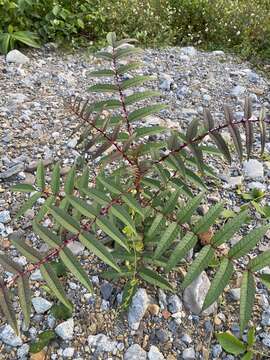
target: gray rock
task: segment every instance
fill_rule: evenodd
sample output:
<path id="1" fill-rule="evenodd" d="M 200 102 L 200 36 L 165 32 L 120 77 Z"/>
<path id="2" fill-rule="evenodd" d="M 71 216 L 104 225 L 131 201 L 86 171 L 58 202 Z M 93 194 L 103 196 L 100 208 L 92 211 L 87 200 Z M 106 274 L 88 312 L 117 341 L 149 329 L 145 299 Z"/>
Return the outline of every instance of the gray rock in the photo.
<path id="1" fill-rule="evenodd" d="M 266 185 L 257 181 L 254 181 L 248 184 L 248 188 L 252 190 L 252 189 L 256 189 L 264 191 L 266 190 Z"/>
<path id="2" fill-rule="evenodd" d="M 270 348 L 270 334 L 265 332 L 259 335 L 262 337 L 262 340 L 263 338 L 262 342 L 264 345 Z"/>
<path id="3" fill-rule="evenodd" d="M 190 57 L 195 57 L 197 55 L 197 51 L 195 47 L 191 46 L 186 46 L 188 47 L 182 47 L 180 50 L 183 55 L 186 55 Z"/>
<path id="4" fill-rule="evenodd" d="M 53 304 L 47 300 L 41 297 L 35 297 L 33 298 L 32 299 L 32 303 L 35 310 L 38 314 L 42 314 L 46 312 L 51 308 Z"/>
<path id="5" fill-rule="evenodd" d="M 260 79 L 259 75 L 252 71 L 248 72 L 248 80 L 251 82 L 255 84 L 258 83 L 258 82 Z"/>
<path id="6" fill-rule="evenodd" d="M 15 49 L 10 51 L 9 51 L 6 56 L 6 61 L 18 64 L 25 64 L 29 62 L 30 61 L 28 57 L 23 54 L 19 51 Z"/>
<path id="7" fill-rule="evenodd" d="M 173 295 L 169 297 L 168 302 L 168 307 L 170 312 L 172 313 L 176 313 L 182 311 L 182 302 L 180 298 L 176 295 Z"/>
<path id="8" fill-rule="evenodd" d="M 113 286 L 108 282 L 103 282 L 101 285 L 100 289 L 101 293 L 102 296 L 104 300 L 109 300 L 112 294 L 113 288 Z"/>
<path id="9" fill-rule="evenodd" d="M 124 360 L 146 360 L 147 358 L 147 354 L 138 344 L 134 344 L 128 348 L 124 355 Z"/>
<path id="10" fill-rule="evenodd" d="M 159 350 L 157 347 L 152 345 L 149 350 L 148 355 L 148 359 L 151 360 L 163 360 L 165 359 L 163 355 Z"/>
<path id="11" fill-rule="evenodd" d="M 209 279 L 205 271 L 200 274 L 198 278 L 197 278 L 185 289 L 184 294 L 183 301 L 184 299 L 184 304 L 191 312 L 195 314 L 199 314 L 201 312 L 203 303 L 211 284 Z M 218 304 L 214 303 L 207 309 L 203 311 L 203 315 L 209 315 L 214 312 Z"/>
<path id="12" fill-rule="evenodd" d="M 192 343 L 192 339 L 190 335 L 188 334 L 184 334 L 181 338 L 181 339 L 184 343 L 189 345 L 190 344 Z"/>
<path id="13" fill-rule="evenodd" d="M 186 349 L 185 349 L 182 354 L 182 358 L 185 360 L 194 360 L 196 357 L 195 351 L 193 347 L 191 347 Z"/>
<path id="14" fill-rule="evenodd" d="M 164 343 L 168 341 L 170 338 L 171 333 L 166 329 L 160 329 L 156 330 L 156 336 L 158 339 L 160 343 Z"/>
<path id="15" fill-rule="evenodd" d="M 128 316 L 128 322 L 131 329 L 136 330 L 139 328 L 140 322 L 144 316 L 147 310 L 150 300 L 145 289 L 141 288 L 139 288 L 133 297 L 131 305 L 129 309 Z"/>
<path id="16" fill-rule="evenodd" d="M 234 301 L 238 301 L 240 300 L 240 296 L 241 290 L 240 288 L 233 288 L 235 289 L 231 289 L 229 292 L 229 294 Z"/>
<path id="17" fill-rule="evenodd" d="M 263 164 L 258 161 L 259 160 L 254 159 L 250 159 L 250 160 L 244 162 L 243 167 L 244 175 L 249 178 L 254 179 L 258 178 L 262 178 L 264 177 L 264 173 Z"/>
<path id="18" fill-rule="evenodd" d="M 231 91 L 231 96 L 236 97 L 238 97 L 244 94 L 246 90 L 246 88 L 242 86 L 238 85 L 234 87 Z"/>
<path id="19" fill-rule="evenodd" d="M 173 80 L 171 76 L 166 74 L 163 74 L 161 77 L 160 82 L 160 86 L 159 84 L 160 89 L 167 91 L 171 90 L 171 86 L 173 85 Z"/>
<path id="20" fill-rule="evenodd" d="M 62 355 L 63 357 L 68 358 L 73 358 L 74 352 L 75 351 L 73 347 L 68 347 L 64 349 Z"/>
<path id="21" fill-rule="evenodd" d="M 229 177 L 227 181 L 228 181 L 228 185 L 230 188 L 234 188 L 238 186 L 242 185 L 243 180 L 243 176 L 235 176 L 233 177 Z"/>
<path id="22" fill-rule="evenodd" d="M 77 138 L 72 138 L 74 139 L 70 139 L 67 144 L 68 147 L 72 149 L 74 149 L 76 146 L 78 141 Z"/>
<path id="23" fill-rule="evenodd" d="M 264 311 L 262 315 L 262 320 L 261 322 L 263 326 L 270 326 L 270 309 L 265 311 Z"/>
<path id="24" fill-rule="evenodd" d="M 18 359 L 26 360 L 27 358 L 27 354 L 28 356 L 30 346 L 26 343 L 24 344 L 20 347 L 19 347 L 17 351 L 17 355 Z"/>
<path id="25" fill-rule="evenodd" d="M 0 179 L 6 179 L 11 177 L 19 173 L 24 170 L 24 165 L 21 163 L 18 164 L 8 169 L 7 170 L 0 173 Z"/>
<path id="26" fill-rule="evenodd" d="M 0 340 L 4 342 L 6 344 L 15 347 L 21 346 L 23 343 L 20 337 L 16 336 L 15 332 L 14 331 L 10 325 L 5 325 L 0 328 Z"/>
<path id="27" fill-rule="evenodd" d="M 82 253 L 84 251 L 85 247 L 78 241 L 73 241 L 73 242 L 67 245 L 67 246 L 71 251 L 74 255 L 78 255 Z"/>
<path id="28" fill-rule="evenodd" d="M 64 340 L 70 340 L 73 338 L 74 326 L 74 322 L 73 318 L 71 318 L 59 324 L 55 329 L 56 334 L 62 338 Z"/>
<path id="29" fill-rule="evenodd" d="M 90 335 L 88 338 L 88 345 L 91 347 L 95 347 L 98 352 L 112 352 L 117 349 L 117 344 L 119 344 L 115 341 L 112 341 L 109 337 L 101 333 L 101 334 L 94 335 Z"/>
<path id="30" fill-rule="evenodd" d="M 212 354 L 213 358 L 219 358 L 219 356 L 220 356 L 222 352 L 222 348 L 221 345 L 217 344 L 215 344 L 212 348 Z"/>
<path id="31" fill-rule="evenodd" d="M 39 269 L 36 270 L 31 274 L 30 279 L 33 281 L 42 280 L 43 278 L 41 273 Z"/>
<path id="32" fill-rule="evenodd" d="M 217 56 L 221 56 L 225 55 L 224 51 L 218 50 L 214 50 L 216 51 L 212 51 L 212 55 Z"/>
<path id="33" fill-rule="evenodd" d="M 167 297 L 165 293 L 162 289 L 158 289 L 158 297 L 160 309 L 163 310 L 167 308 Z"/>
<path id="34" fill-rule="evenodd" d="M 11 221 L 10 212 L 7 210 L 3 210 L 5 211 L 1 211 L 0 214 L 0 223 L 6 224 Z"/>

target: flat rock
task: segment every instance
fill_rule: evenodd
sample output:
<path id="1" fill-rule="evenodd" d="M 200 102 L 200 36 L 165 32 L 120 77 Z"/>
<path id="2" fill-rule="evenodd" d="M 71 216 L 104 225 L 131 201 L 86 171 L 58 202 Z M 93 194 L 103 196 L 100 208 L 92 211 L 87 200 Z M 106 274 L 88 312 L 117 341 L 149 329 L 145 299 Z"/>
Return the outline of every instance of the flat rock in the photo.
<path id="1" fill-rule="evenodd" d="M 67 246 L 71 251 L 74 255 L 78 255 L 82 253 L 84 251 L 85 247 L 78 241 L 73 241 L 73 242 L 67 245 Z"/>
<path id="2" fill-rule="evenodd" d="M 150 348 L 150 349 L 148 353 L 148 359 L 151 360 L 163 360 L 165 359 L 163 355 L 159 350 L 157 347 L 152 345 Z"/>
<path id="3" fill-rule="evenodd" d="M 58 325 L 55 329 L 56 334 L 62 338 L 64 340 L 70 340 L 73 338 L 74 326 L 74 322 L 73 318 L 71 318 L 66 321 L 65 321 Z"/>
<path id="4" fill-rule="evenodd" d="M 95 347 L 98 352 L 112 352 L 117 349 L 118 342 L 116 341 L 112 341 L 109 337 L 104 334 L 100 333 L 102 334 L 92 335 L 88 336 L 88 345 L 91 347 Z"/>
<path id="5" fill-rule="evenodd" d="M 194 360 L 196 357 L 195 351 L 193 347 L 189 347 L 191 348 L 188 348 L 183 351 L 182 358 L 184 360 Z"/>
<path id="6" fill-rule="evenodd" d="M 128 316 L 128 322 L 131 329 L 136 330 L 139 328 L 140 322 L 144 316 L 147 310 L 150 300 L 145 289 L 141 288 L 139 288 L 133 297 L 131 305 L 129 309 Z"/>
<path id="7" fill-rule="evenodd" d="M 10 212 L 7 210 L 3 210 L 5 211 L 1 211 L 0 214 L 0 223 L 5 224 L 6 224 L 11 221 Z"/>
<path id="8" fill-rule="evenodd" d="M 244 162 L 243 166 L 244 176 L 252 179 L 262 178 L 264 177 L 264 173 L 263 164 L 257 160 L 255 159 L 251 159 L 249 160 Z"/>
<path id="9" fill-rule="evenodd" d="M 205 271 L 200 274 L 198 278 L 197 278 L 185 289 L 183 298 L 185 307 L 189 309 L 192 313 L 196 314 L 200 314 L 200 313 L 202 309 L 203 303 L 207 293 L 210 287 L 211 283 Z M 204 310 L 202 314 L 205 315 L 209 315 L 214 312 L 215 308 L 216 310 L 217 305 L 218 304 L 214 303 L 208 309 Z"/>
<path id="10" fill-rule="evenodd" d="M 130 346 L 127 350 L 124 355 L 124 360 L 147 360 L 147 353 L 137 344 L 133 344 L 135 345 Z"/>
<path id="11" fill-rule="evenodd" d="M 19 51 L 15 49 L 10 51 L 9 51 L 6 56 L 6 61 L 18 64 L 25 64 L 29 62 L 30 60 L 29 58 Z"/>
<path id="12" fill-rule="evenodd" d="M 42 314 L 46 312 L 51 308 L 53 304 L 47 300 L 41 297 L 35 297 L 33 298 L 32 299 L 32 303 L 35 310 L 38 314 Z"/>
<path id="13" fill-rule="evenodd" d="M 15 347 L 21 346 L 23 343 L 20 337 L 16 336 L 15 332 L 14 331 L 10 325 L 4 325 L 4 326 L 0 328 L 0 340 L 4 342 L 6 344 Z"/>
<path id="14" fill-rule="evenodd" d="M 19 173 L 24 170 L 24 165 L 22 163 L 16 164 L 18 165 L 13 166 L 5 171 L 1 172 L 0 175 L 0 179 L 6 179 L 11 177 Z"/>

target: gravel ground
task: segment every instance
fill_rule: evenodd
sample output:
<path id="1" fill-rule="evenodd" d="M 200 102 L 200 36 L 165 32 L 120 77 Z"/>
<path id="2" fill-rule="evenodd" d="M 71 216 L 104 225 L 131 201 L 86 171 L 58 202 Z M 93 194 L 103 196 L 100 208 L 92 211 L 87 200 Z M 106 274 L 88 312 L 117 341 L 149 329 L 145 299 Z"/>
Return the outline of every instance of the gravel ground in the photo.
<path id="1" fill-rule="evenodd" d="M 239 299 L 239 277 L 235 277 L 226 291 L 223 301 L 209 310 L 208 314 L 194 315 L 209 282 L 207 274 L 203 273 L 189 293 L 172 295 L 148 287 L 140 288 L 134 299 L 128 316 L 119 317 L 117 307 L 121 300 L 122 283 L 109 284 L 98 275 L 104 267 L 80 245 L 76 243 L 73 249 L 91 277 L 95 287 L 95 295 L 89 294 L 69 275 L 66 280 L 66 290 L 75 305 L 73 317 L 65 322 L 57 321 L 50 313 L 52 303 L 38 282 L 38 272 L 33 278 L 34 310 L 30 329 L 22 333 L 22 339 L 16 338 L 4 321 L 0 322 L 0 359 L 28 359 L 29 342 L 35 339 L 40 332 L 47 329 L 55 329 L 58 335 L 57 339 L 46 349 L 47 359 L 147 359 L 151 360 L 198 359 L 234 359 L 233 355 L 226 355 L 215 341 L 214 332 L 230 329 L 235 335 L 240 334 L 237 322 Z M 50 45 L 40 50 L 27 52 L 28 61 L 24 64 L 8 63 L 4 56 L 0 57 L 0 131 L 1 138 L 0 161 L 0 251 L 9 252 L 18 263 L 25 264 L 25 258 L 18 255 L 8 240 L 8 236 L 18 230 L 39 249 L 47 250 L 31 232 L 30 222 L 33 217 L 33 210 L 28 211 L 25 219 L 20 222 L 12 221 L 20 203 L 20 197 L 8 191 L 11 185 L 20 181 L 32 184 L 38 159 L 44 159 L 48 166 L 53 162 L 61 159 L 66 172 L 78 155 L 75 149 L 76 137 L 69 137 L 77 123 L 66 107 L 65 101 L 71 94 L 84 95 L 91 81 L 87 73 L 101 65 L 87 53 L 63 54 Z M 141 71 L 145 74 L 157 75 L 157 80 L 150 85 L 154 88 L 160 88 L 163 95 L 160 100 L 170 104 L 169 110 L 163 111 L 156 117 L 149 119 L 149 123 L 162 123 L 169 127 L 183 128 L 193 116 L 201 116 L 204 105 L 209 107 L 216 119 L 223 120 L 222 108 L 224 103 L 230 103 L 236 112 L 236 117 L 241 119 L 244 96 L 249 93 L 252 98 L 255 115 L 263 104 L 269 110 L 270 82 L 252 69 L 249 64 L 221 52 L 200 52 L 192 47 L 157 50 L 147 49 L 143 56 L 145 66 Z M 225 199 L 228 208 L 237 212 L 242 201 L 233 188 L 238 183 L 245 189 L 254 187 L 269 190 L 270 184 L 270 142 L 264 160 L 253 160 L 242 169 L 237 162 L 229 166 L 220 161 L 209 160 L 214 166 L 221 180 L 208 197 L 209 204 Z M 258 283 L 254 320 L 257 331 L 257 347 L 270 355 L 270 293 Z M 170 282 L 177 284 L 186 269 L 181 267 L 170 275 Z M 269 249 L 269 232 L 255 251 Z M 252 225 L 260 223 L 260 216 L 255 213 Z M 195 294 L 196 299 L 190 310 L 187 305 L 192 303 L 191 298 Z M 270 199 L 267 194 L 262 202 L 268 203 Z M 200 209 L 204 213 L 208 203 Z M 266 268 L 264 272 L 270 272 L 270 268 Z M 255 146 L 260 145 L 257 138 Z"/>

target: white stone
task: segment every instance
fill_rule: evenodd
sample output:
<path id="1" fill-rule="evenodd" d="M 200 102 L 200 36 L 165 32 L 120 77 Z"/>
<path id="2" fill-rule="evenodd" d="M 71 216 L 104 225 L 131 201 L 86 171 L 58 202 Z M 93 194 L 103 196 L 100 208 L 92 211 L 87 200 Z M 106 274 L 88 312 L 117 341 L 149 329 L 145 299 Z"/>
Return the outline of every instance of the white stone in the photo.
<path id="1" fill-rule="evenodd" d="M 51 308 L 53 304 L 47 300 L 41 297 L 35 297 L 33 298 L 32 299 L 32 303 L 35 310 L 38 314 L 42 314 L 46 312 Z"/>
<path id="2" fill-rule="evenodd" d="M 62 355 L 63 357 L 68 358 L 72 358 L 74 354 L 74 348 L 70 347 L 69 347 L 65 349 L 64 348 Z"/>
<path id="3" fill-rule="evenodd" d="M 264 177 L 264 173 L 263 164 L 258 161 L 259 160 L 254 159 L 250 159 L 250 160 L 244 162 L 243 167 L 244 175 L 249 178 L 254 179 L 258 178 L 262 178 Z"/>
<path id="4" fill-rule="evenodd" d="M 157 347 L 152 345 L 150 348 L 150 349 L 148 353 L 148 359 L 151 360 L 163 360 L 165 359 L 163 355 L 159 350 Z"/>
<path id="5" fill-rule="evenodd" d="M 124 355 L 124 360 L 145 360 L 147 359 L 147 355 L 145 351 L 137 344 L 134 344 L 129 347 Z"/>
<path id="6" fill-rule="evenodd" d="M 116 349 L 118 344 L 116 341 L 112 341 L 109 337 L 101 333 L 101 334 L 94 335 L 90 335 L 88 338 L 88 345 L 91 347 L 95 347 L 98 352 L 112 352 Z"/>
<path id="7" fill-rule="evenodd" d="M 204 271 L 185 289 L 183 299 L 184 300 L 184 304 L 191 312 L 195 314 L 199 314 L 201 312 L 204 300 L 208 291 L 210 287 L 211 283 L 205 271 Z M 214 304 L 213 304 L 207 309 L 203 311 L 203 315 L 209 315 L 214 312 L 217 307 L 216 301 Z"/>
<path id="8" fill-rule="evenodd" d="M 225 55 L 224 51 L 218 50 L 214 50 L 216 51 L 212 51 L 212 55 L 217 56 L 221 56 Z"/>
<path id="9" fill-rule="evenodd" d="M 190 57 L 193 57 L 197 55 L 197 51 L 195 47 L 191 46 L 186 46 L 188 47 L 183 47 L 180 49 L 182 54 L 186 55 Z"/>
<path id="10" fill-rule="evenodd" d="M 75 241 L 67 245 L 67 246 L 71 251 L 74 255 L 78 255 L 82 253 L 84 251 L 85 247 L 78 241 Z"/>
<path id="11" fill-rule="evenodd" d="M 18 347 L 17 354 L 18 359 L 26 359 L 26 357 L 29 352 L 29 350 L 30 346 L 27 343 L 23 344 L 19 349 Z"/>
<path id="12" fill-rule="evenodd" d="M 144 316 L 147 310 L 150 300 L 145 289 L 141 288 L 139 288 L 133 297 L 131 305 L 129 308 L 128 317 L 128 322 L 131 329 L 136 330 L 139 328 L 140 322 Z"/>
<path id="13" fill-rule="evenodd" d="M 17 336 L 14 331 L 10 325 L 6 325 L 0 328 L 0 340 L 4 342 L 6 344 L 15 347 L 21 346 L 23 343 L 20 337 Z"/>
<path id="14" fill-rule="evenodd" d="M 76 147 L 78 140 L 75 138 L 71 139 L 70 139 L 67 144 L 68 147 L 74 149 Z"/>
<path id="15" fill-rule="evenodd" d="M 188 348 L 183 351 L 182 358 L 184 360 L 194 360 L 196 357 L 195 351 L 193 347 L 189 348 Z"/>
<path id="16" fill-rule="evenodd" d="M 246 90 L 245 87 L 238 85 L 234 87 L 231 91 L 231 96 L 236 97 L 238 97 L 244 94 Z"/>
<path id="17" fill-rule="evenodd" d="M 25 64 L 29 62 L 29 58 L 23 54 L 19 51 L 15 49 L 8 52 L 6 56 L 6 61 L 8 62 L 12 62 L 18 64 Z"/>
<path id="18" fill-rule="evenodd" d="M 242 185 L 243 180 L 243 176 L 236 176 L 232 177 L 229 177 L 228 180 L 228 185 L 230 188 L 234 188 L 238 186 Z"/>
<path id="19" fill-rule="evenodd" d="M 10 212 L 7 210 L 3 210 L 5 211 L 1 211 L 0 214 L 0 223 L 6 224 L 6 223 L 10 222 L 11 218 L 10 216 Z"/>
<path id="20" fill-rule="evenodd" d="M 249 189 L 255 189 L 265 191 L 266 189 L 266 185 L 262 183 L 255 181 L 254 181 L 248 184 L 248 186 Z"/>
<path id="21" fill-rule="evenodd" d="M 42 280 L 43 278 L 41 273 L 39 269 L 36 270 L 31 274 L 30 279 L 33 281 Z"/>
<path id="22" fill-rule="evenodd" d="M 241 291 L 240 288 L 234 288 L 230 290 L 229 293 L 234 301 L 239 301 L 240 299 L 240 295 Z"/>
<path id="23" fill-rule="evenodd" d="M 73 338 L 74 326 L 74 322 L 73 318 L 71 318 L 66 321 L 65 321 L 58 325 L 55 329 L 55 331 L 59 337 L 60 336 L 63 340 L 70 340 Z"/>

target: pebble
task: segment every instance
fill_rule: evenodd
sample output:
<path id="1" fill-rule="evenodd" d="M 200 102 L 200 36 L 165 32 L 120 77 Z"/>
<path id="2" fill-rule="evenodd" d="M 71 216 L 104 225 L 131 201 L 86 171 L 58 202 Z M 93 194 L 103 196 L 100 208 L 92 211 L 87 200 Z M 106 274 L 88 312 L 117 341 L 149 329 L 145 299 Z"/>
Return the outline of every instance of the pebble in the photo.
<path id="1" fill-rule="evenodd" d="M 16 335 L 14 331 L 10 325 L 5 325 L 1 327 L 0 328 L 0 340 L 4 342 L 4 343 L 13 347 L 17 347 L 22 345 L 23 343 L 21 338 Z"/>
<path id="2" fill-rule="evenodd" d="M 191 347 L 186 349 L 185 349 L 182 354 L 182 356 L 183 360 L 194 360 L 196 357 L 195 351 L 193 347 Z"/>
<path id="3" fill-rule="evenodd" d="M 113 287 L 109 282 L 106 282 L 102 283 L 100 288 L 101 294 L 104 300 L 109 300 L 112 294 L 113 288 Z"/>
<path id="4" fill-rule="evenodd" d="M 10 51 L 9 51 L 6 56 L 6 61 L 18 64 L 25 64 L 29 62 L 30 60 L 29 58 L 19 51 L 15 49 Z"/>
<path id="5" fill-rule="evenodd" d="M 264 311 L 262 315 L 261 325 L 262 324 L 264 326 L 270 326 L 270 307 L 269 310 Z"/>
<path id="6" fill-rule="evenodd" d="M 150 348 L 150 349 L 148 353 L 148 359 L 151 360 L 163 360 L 165 359 L 163 355 L 159 350 L 157 347 L 152 345 Z"/>
<path id="7" fill-rule="evenodd" d="M 78 255 L 82 254 L 83 250 L 84 252 L 85 247 L 78 241 L 74 241 L 71 243 L 67 245 L 69 246 L 67 246 L 74 255 Z"/>
<path id="8" fill-rule="evenodd" d="M 24 170 L 24 165 L 20 163 L 21 164 L 18 164 L 14 166 L 13 166 L 7 170 L 3 172 L 0 173 L 0 179 L 7 179 L 19 173 Z"/>
<path id="9" fill-rule="evenodd" d="M 263 178 L 264 176 L 264 171 L 262 163 L 255 159 L 251 159 L 249 160 L 244 162 L 243 165 L 244 176 L 252 179 Z"/>
<path id="10" fill-rule="evenodd" d="M 205 271 L 200 274 L 198 278 L 193 281 L 184 291 L 184 297 L 183 295 L 184 304 L 191 312 L 195 314 L 199 314 L 201 312 L 203 303 L 211 284 L 209 279 Z M 203 314 L 205 314 L 209 315 L 214 312 L 217 307 L 217 303 L 213 303 L 208 309 L 204 310 Z"/>
<path id="11" fill-rule="evenodd" d="M 132 302 L 129 308 L 128 315 L 128 322 L 131 329 L 136 330 L 139 328 L 140 323 L 146 312 L 149 304 L 150 300 L 145 289 L 141 288 L 139 288 L 133 297 Z"/>
<path id="12" fill-rule="evenodd" d="M 74 326 L 74 322 L 73 318 L 71 318 L 59 324 L 55 329 L 56 334 L 62 338 L 64 340 L 70 340 L 73 338 Z"/>
<path id="13" fill-rule="evenodd" d="M 104 334 L 100 333 L 102 334 L 92 335 L 88 336 L 88 345 L 91 347 L 95 347 L 98 352 L 113 352 L 117 349 L 117 345 L 118 345 L 116 341 L 112 341 L 109 337 Z"/>
<path id="14" fill-rule="evenodd" d="M 240 299 L 241 289 L 239 288 L 233 288 L 235 289 L 230 289 L 229 294 L 234 301 L 239 301 Z"/>
<path id="15" fill-rule="evenodd" d="M 0 213 L 0 223 L 4 224 L 8 224 L 6 223 L 10 222 L 11 218 L 10 216 L 10 212 L 6 210 L 2 211 Z"/>
<path id="16" fill-rule="evenodd" d="M 35 310 L 37 314 L 42 314 L 46 312 L 51 308 L 53 304 L 49 301 L 41 297 L 35 297 L 33 298 L 32 299 L 32 303 Z"/>
<path id="17" fill-rule="evenodd" d="M 124 355 L 124 360 L 147 360 L 147 353 L 137 344 L 132 344 L 127 350 Z"/>
<path id="18" fill-rule="evenodd" d="M 219 356 L 220 356 L 222 352 L 222 348 L 220 344 L 217 344 L 213 346 L 212 349 L 212 354 L 213 358 L 219 358 Z"/>
<path id="19" fill-rule="evenodd" d="M 22 360 L 26 359 L 29 352 L 29 350 L 30 346 L 26 343 L 24 344 L 18 348 L 17 353 L 17 355 L 18 359 L 22 359 Z"/>
<path id="20" fill-rule="evenodd" d="M 231 96 L 236 97 L 236 98 L 244 94 L 246 90 L 246 88 L 242 86 L 238 85 L 234 87 L 231 91 Z"/>
<path id="21" fill-rule="evenodd" d="M 181 311 L 182 311 L 182 302 L 178 296 L 177 295 L 173 295 L 168 298 L 168 308 L 171 313 L 177 313 Z"/>
<path id="22" fill-rule="evenodd" d="M 72 347 L 68 347 L 64 349 L 62 355 L 63 357 L 68 358 L 73 358 L 74 353 L 75 349 Z"/>

